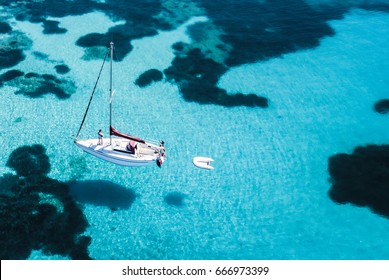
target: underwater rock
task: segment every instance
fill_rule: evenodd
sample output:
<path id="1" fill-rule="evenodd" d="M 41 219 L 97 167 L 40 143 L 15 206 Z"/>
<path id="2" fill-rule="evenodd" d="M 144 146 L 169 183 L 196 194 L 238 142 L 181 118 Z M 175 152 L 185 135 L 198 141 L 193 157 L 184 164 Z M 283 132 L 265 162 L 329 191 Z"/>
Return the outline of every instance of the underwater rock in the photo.
<path id="1" fill-rule="evenodd" d="M 225 66 L 207 57 L 202 53 L 200 49 L 196 48 L 188 51 L 185 55 L 181 56 L 176 56 L 172 62 L 172 65 L 164 71 L 165 75 L 171 80 L 175 80 L 177 82 L 194 80 L 203 80 L 211 84 L 216 84 L 218 78 L 228 70 Z"/>
<path id="2" fill-rule="evenodd" d="M 14 121 L 15 123 L 19 123 L 22 122 L 23 118 L 21 117 L 17 117 Z"/>
<path id="3" fill-rule="evenodd" d="M 58 74 L 65 74 L 69 72 L 70 70 L 70 69 L 67 65 L 63 64 L 59 65 L 57 65 L 56 64 L 55 69 Z"/>
<path id="4" fill-rule="evenodd" d="M 76 45 L 85 48 L 86 48 L 107 47 L 110 45 L 106 43 L 111 41 L 113 36 L 115 39 L 115 52 L 114 61 L 121 61 L 133 48 L 133 47 L 128 36 L 118 33 L 107 33 L 103 34 L 99 33 L 92 33 L 81 37 L 76 41 Z"/>
<path id="5" fill-rule="evenodd" d="M 42 23 L 47 20 L 48 17 L 55 17 L 57 18 L 75 15 L 81 15 L 92 11 L 98 4 L 94 1 L 89 0 L 71 1 L 66 1 L 66 4 L 58 5 L 58 2 L 54 0 L 46 0 L 42 1 L 4 1 L 4 6 L 8 6 L 8 10 L 12 11 L 14 13 L 16 20 L 21 21 L 28 21 L 32 23 Z"/>
<path id="6" fill-rule="evenodd" d="M 107 47 L 105 46 L 99 46 L 95 47 L 89 47 L 84 49 L 84 53 L 82 57 L 82 59 L 86 61 L 93 60 L 100 60 L 105 57 L 105 56 L 107 53 Z"/>
<path id="7" fill-rule="evenodd" d="M 264 97 L 258 96 L 255 94 L 250 94 L 246 95 L 241 93 L 229 94 L 223 89 L 217 87 L 218 78 L 227 71 L 226 67 L 220 63 L 216 62 L 202 54 L 201 50 L 196 48 L 187 52 L 185 55 L 180 55 L 175 57 L 170 67 L 164 70 L 164 73 L 168 81 L 173 81 L 179 84 L 181 93 L 182 93 L 184 99 L 189 102 L 196 102 L 200 104 L 212 104 L 230 107 L 238 106 L 259 107 L 265 108 L 268 107 L 268 100 Z"/>
<path id="8" fill-rule="evenodd" d="M 5 68 L 9 68 L 14 66 L 16 65 L 25 59 L 25 55 L 24 55 L 22 50 L 9 47 L 4 47 L 0 48 L 0 70 Z"/>
<path id="9" fill-rule="evenodd" d="M 320 11 L 313 8 L 303 0 L 283 0 L 267 1 L 247 0 L 243 5 L 238 1 L 230 1 L 226 2 L 222 0 L 211 1 L 203 0 L 199 0 L 200 4 L 207 11 L 207 15 L 215 24 L 223 29 L 225 34 L 221 39 L 226 43 L 233 47 L 226 61 L 227 66 L 234 66 L 277 57 L 304 49 L 317 47 L 323 37 L 335 35 L 334 31 L 327 22 L 332 19 L 340 19 L 347 10 L 346 5 L 334 5 L 327 9 Z M 234 16 L 229 15 L 231 11 L 234 11 Z"/>
<path id="10" fill-rule="evenodd" d="M 185 48 L 188 45 L 182 42 L 177 42 L 172 45 L 172 49 L 176 50 L 174 51 L 182 52 Z"/>
<path id="11" fill-rule="evenodd" d="M 32 40 L 25 34 L 19 31 L 12 30 L 8 23 L 3 23 L 2 26 L 0 21 L 0 29 L 5 33 L 0 32 L 0 34 L 3 34 L 1 39 L 0 52 L 0 70 L 13 67 L 21 62 L 25 59 L 25 55 L 22 50 L 29 49 L 32 45 Z"/>
<path id="12" fill-rule="evenodd" d="M 389 99 L 382 99 L 378 101 L 374 104 L 374 110 L 379 113 L 381 114 L 385 114 L 389 112 Z"/>
<path id="13" fill-rule="evenodd" d="M 105 33 L 93 33 L 82 36 L 77 40 L 76 45 L 85 48 L 104 47 L 108 47 L 108 42 L 114 40 L 116 49 L 115 52 L 114 60 L 120 61 L 123 60 L 126 55 L 132 51 L 133 47 L 131 43 L 131 40 L 143 38 L 149 36 L 153 36 L 158 34 L 158 30 L 162 30 L 166 28 L 165 22 L 154 17 L 161 12 L 162 7 L 160 1 L 149 0 L 145 1 L 139 0 L 129 2 L 125 1 L 109 1 L 108 5 L 97 4 L 95 10 L 101 10 L 109 16 L 116 20 L 119 19 L 126 21 L 124 22 L 112 27 Z"/>
<path id="14" fill-rule="evenodd" d="M 23 76 L 24 74 L 24 72 L 17 70 L 10 70 L 4 73 L 5 74 L 0 75 L 0 85 L 4 83 L 5 82 L 7 82 L 19 77 Z"/>
<path id="15" fill-rule="evenodd" d="M 194 23 L 187 28 L 188 35 L 192 38 L 191 49 L 199 47 L 216 62 L 222 64 L 202 74 L 209 76 L 216 70 L 213 79 L 218 80 L 226 70 L 220 71 L 216 68 L 224 68 L 271 59 L 295 52 L 319 46 L 323 37 L 333 36 L 335 31 L 328 22 L 340 19 L 350 10 L 357 8 L 389 12 L 389 4 L 384 1 L 375 2 L 363 1 L 347 1 L 347 3 L 321 3 L 317 5 L 301 0 L 280 0 L 268 1 L 248 0 L 243 4 L 239 1 L 209 0 L 187 1 L 182 2 L 151 0 L 115 1 L 111 0 L 103 1 L 82 0 L 76 1 L 67 1 L 65 5 L 60 5 L 54 0 L 44 1 L 2 1 L 2 5 L 19 20 L 27 20 L 34 23 L 43 23 L 45 33 L 66 32 L 58 26 L 58 21 L 48 19 L 87 14 L 94 11 L 102 12 L 118 23 L 105 33 L 85 34 L 77 40 L 76 44 L 86 49 L 83 59 L 96 59 L 96 51 L 108 47 L 108 43 L 113 39 L 117 48 L 115 59 L 121 61 L 133 48 L 130 41 L 158 34 L 158 30 L 172 30 L 194 16 L 206 16 L 210 21 Z M 186 71 L 187 78 L 177 82 L 180 87 L 186 82 L 190 83 L 182 93 L 185 100 L 202 104 L 227 104 L 231 106 L 253 106 L 264 107 L 264 96 L 257 100 L 252 96 L 245 95 L 232 97 L 227 96 L 226 92 L 216 86 L 218 81 L 212 81 L 205 85 L 205 89 L 196 98 L 194 89 L 199 85 L 197 72 Z M 24 59 L 22 51 L 13 49 L 13 53 L 0 53 L 0 68 L 11 67 Z M 176 51 L 183 51 L 182 45 L 173 45 Z M 58 88 L 54 87 L 58 96 L 65 96 Z M 31 92 L 31 96 L 39 96 L 39 92 Z M 3 25 L 3 30 L 9 30 L 8 26 Z M 202 81 L 206 82 L 210 77 L 203 78 Z M 176 54 L 179 61 L 181 54 Z"/>
<path id="16" fill-rule="evenodd" d="M 192 17 L 202 15 L 207 16 L 214 25 L 224 32 L 219 37 L 226 44 L 233 46 L 233 50 L 230 54 L 227 65 L 238 65 L 281 56 L 287 53 L 318 46 L 322 37 L 334 35 L 334 31 L 328 23 L 331 20 L 341 19 L 346 13 L 352 9 L 358 8 L 388 12 L 389 8 L 387 1 L 347 1 L 347 3 L 333 3 L 333 1 L 325 1 L 319 5 L 314 5 L 303 0 L 278 0 L 268 1 L 246 0 L 243 6 L 240 1 L 227 1 L 223 0 L 173 1 L 148 0 L 116 1 L 111 0 L 103 1 L 82 0 L 74 1 L 66 1 L 66 5 L 60 5 L 54 0 L 44 1 L 1 1 L 2 5 L 20 21 L 25 20 L 35 23 L 47 23 L 49 32 L 54 32 L 58 28 L 57 21 L 47 19 L 51 17 L 58 18 L 69 16 L 81 15 L 96 11 L 104 13 L 114 21 L 120 21 L 119 25 L 110 29 L 103 37 L 109 37 L 104 43 L 104 47 L 111 39 L 108 34 L 121 35 L 127 41 L 157 34 L 157 30 L 172 30 Z M 195 34 L 202 30 L 195 29 Z M 97 44 L 92 46 L 102 46 L 99 42 Z M 119 57 L 123 57 L 128 53 L 124 53 Z"/>
<path id="17" fill-rule="evenodd" d="M 50 93 L 56 95 L 60 99 L 64 99 L 69 98 L 71 94 L 75 91 L 75 87 L 73 82 L 67 80 L 63 80 L 59 79 L 52 75 L 44 74 L 40 75 L 35 78 L 33 83 L 29 82 L 26 87 L 22 86 L 14 94 L 22 94 L 34 98 L 40 97 L 46 94 Z M 30 76 L 30 80 L 32 80 L 31 75 Z"/>
<path id="18" fill-rule="evenodd" d="M 139 76 L 135 82 L 135 84 L 139 86 L 140 87 L 145 87 L 155 82 L 161 81 L 163 78 L 163 73 L 160 71 L 156 69 L 151 69 L 146 71 Z"/>
<path id="19" fill-rule="evenodd" d="M 7 162 L 7 166 L 15 170 L 17 175 L 5 174 L 0 178 L 0 222 L 0 259 L 27 259 L 33 250 L 40 250 L 47 255 L 56 255 L 67 256 L 73 259 L 90 259 L 88 247 L 91 242 L 91 238 L 83 234 L 88 226 L 88 222 L 79 207 L 70 194 L 68 184 L 46 177 L 51 167 L 44 147 L 40 145 L 22 146 L 12 152 Z"/>
<path id="20" fill-rule="evenodd" d="M 59 18 L 86 14 L 97 11 L 104 13 L 114 21 L 121 21 L 118 25 L 110 28 L 105 34 L 86 34 L 77 41 L 77 45 L 86 48 L 102 46 L 108 47 L 108 43 L 113 39 L 118 49 L 116 60 L 122 60 L 132 49 L 131 40 L 158 34 L 157 30 L 163 30 L 167 28 L 172 27 L 166 23 L 166 19 L 159 18 L 155 17 L 160 14 L 162 10 L 162 6 L 160 0 L 148 0 L 114 1 L 110 0 L 104 1 L 83 0 L 73 1 L 66 1 L 66 4 L 58 5 L 58 1 L 48 0 L 45 1 L 2 1 L 2 5 L 11 13 L 15 15 L 16 20 L 21 21 L 28 21 L 34 23 L 41 23 L 44 28 L 43 33 L 48 34 L 53 34 L 64 33 L 68 30 L 59 27 L 59 22 L 54 20 L 50 20 L 49 17 Z"/>
<path id="21" fill-rule="evenodd" d="M 38 59 L 41 60 L 49 60 L 49 55 L 41 52 L 35 51 L 31 53 L 33 54 L 33 56 Z"/>
<path id="22" fill-rule="evenodd" d="M 43 33 L 46 34 L 62 34 L 67 32 L 67 29 L 63 28 L 60 28 L 59 25 L 60 22 L 58 21 L 48 20 L 44 20 L 43 23 Z"/>
<path id="23" fill-rule="evenodd" d="M 3 34 L 11 32 L 12 30 L 11 26 L 7 23 L 5 22 L 0 22 L 0 34 Z"/>
<path id="24" fill-rule="evenodd" d="M 46 74 L 28 73 L 24 75 L 24 73 L 18 70 L 11 70 L 0 76 L 0 87 L 6 83 L 11 86 L 14 86 L 18 88 L 15 92 L 15 94 L 22 94 L 29 97 L 34 98 L 38 98 L 46 94 L 54 94 L 57 98 L 62 99 L 66 99 L 70 97 L 75 91 L 75 84 L 71 80 L 65 79 L 60 79 L 55 76 L 50 74 Z"/>
<path id="25" fill-rule="evenodd" d="M 342 204 L 349 203 L 359 206 L 369 207 L 374 212 L 389 218 L 389 145 L 369 145 L 364 147 L 356 147 L 352 154 L 338 154 L 329 158 L 328 166 L 328 170 L 331 178 L 330 181 L 332 185 L 329 191 L 329 196 L 334 202 Z"/>
<path id="26" fill-rule="evenodd" d="M 27 177 L 31 175 L 39 175 L 43 176 L 47 175 L 50 170 L 50 166 L 49 159 L 45 152 L 45 148 L 41 145 L 34 145 L 30 146 L 26 146 L 20 147 L 13 151 L 5 165 L 15 170 L 19 176 L 23 176 Z"/>
<path id="27" fill-rule="evenodd" d="M 40 75 L 36 73 L 28 72 L 30 73 L 27 73 L 24 77 L 29 79 L 30 78 L 38 78 Z"/>

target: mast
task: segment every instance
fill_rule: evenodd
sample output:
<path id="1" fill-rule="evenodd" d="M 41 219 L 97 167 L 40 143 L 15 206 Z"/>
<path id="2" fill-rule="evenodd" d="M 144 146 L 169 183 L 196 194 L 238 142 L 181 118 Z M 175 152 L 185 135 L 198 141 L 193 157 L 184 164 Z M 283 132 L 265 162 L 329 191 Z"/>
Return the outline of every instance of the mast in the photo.
<path id="1" fill-rule="evenodd" d="M 110 94 L 110 126 L 109 131 L 111 131 L 112 123 L 112 100 L 113 94 L 112 89 L 113 71 L 112 72 L 113 54 L 113 49 L 114 43 L 112 42 L 110 42 L 110 90 L 109 88 Z M 110 145 L 112 145 L 112 135 L 110 132 Z"/>

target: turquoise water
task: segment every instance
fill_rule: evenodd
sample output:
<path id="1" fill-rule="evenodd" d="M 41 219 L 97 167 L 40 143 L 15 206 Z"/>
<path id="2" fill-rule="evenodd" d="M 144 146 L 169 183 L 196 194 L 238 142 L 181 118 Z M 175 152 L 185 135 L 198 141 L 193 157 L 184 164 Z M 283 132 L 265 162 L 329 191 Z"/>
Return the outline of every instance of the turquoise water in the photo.
<path id="1" fill-rule="evenodd" d="M 97 259 L 389 259 L 389 220 L 367 208 L 348 204 L 337 204 L 329 198 L 328 158 L 338 153 L 352 153 L 355 146 L 387 143 L 389 135 L 387 129 L 388 117 L 375 112 L 372 107 L 376 101 L 388 97 L 389 79 L 389 13 L 352 8 L 343 18 L 327 21 L 336 34 L 321 38 L 319 45 L 265 60 L 229 67 L 216 84 L 230 95 L 254 93 L 269 100 L 268 108 L 244 106 L 224 106 L 185 101 L 178 85 L 164 80 L 141 89 L 134 84 L 135 78 L 152 67 L 162 71 L 170 66 L 175 55 L 171 46 L 177 42 L 193 43 L 186 28 L 197 23 L 210 21 L 206 16 L 196 15 L 173 29 L 160 31 L 155 35 L 132 40 L 133 50 L 122 60 L 114 64 L 114 126 L 135 135 L 165 140 L 168 153 L 163 167 L 124 168 L 99 160 L 78 150 L 73 142 L 101 64 L 101 60 L 83 60 L 84 50 L 75 43 L 83 34 L 105 32 L 117 23 L 101 12 L 55 18 L 67 32 L 63 34 L 43 34 L 41 24 L 10 19 L 13 29 L 25 34 L 33 43 L 25 53 L 27 58 L 15 67 L 24 73 L 45 69 L 45 73 L 56 75 L 54 65 L 64 63 L 72 70 L 65 77 L 74 82 L 75 92 L 68 99 L 60 99 L 50 93 L 35 99 L 15 92 L 19 85 L 9 83 L 1 88 L 0 139 L 0 174 L 16 173 L 5 164 L 10 154 L 18 147 L 39 144 L 45 147 L 51 167 L 47 177 L 68 183 L 89 225 L 83 234 L 91 237 L 88 256 Z M 93 138 L 100 127 L 107 134 L 108 74 L 105 70 L 81 136 Z M 193 156 L 212 156 L 215 169 L 211 172 L 195 168 L 191 161 Z M 66 259 L 70 256 L 47 254 L 35 247 L 27 259 Z M 47 54 L 46 59 L 41 59 L 33 53 Z"/>

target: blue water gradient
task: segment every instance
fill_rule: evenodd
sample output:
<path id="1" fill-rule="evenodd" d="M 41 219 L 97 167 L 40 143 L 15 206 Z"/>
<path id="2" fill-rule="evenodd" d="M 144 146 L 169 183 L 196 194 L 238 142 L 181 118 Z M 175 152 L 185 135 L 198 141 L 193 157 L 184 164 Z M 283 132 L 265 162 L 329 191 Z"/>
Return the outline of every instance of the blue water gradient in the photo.
<path id="1" fill-rule="evenodd" d="M 1 259 L 73 259 L 77 258 L 110 259 L 389 259 L 389 219 L 371 208 L 333 200 L 329 193 L 335 178 L 329 177 L 329 158 L 341 153 L 352 154 L 356 146 L 388 144 L 387 115 L 378 113 L 373 109 L 377 101 L 389 98 L 389 15 L 385 1 L 347 1 L 340 6 L 334 1 L 306 1 L 239 1 L 183 1 L 192 9 L 182 18 L 171 12 L 173 20 L 157 18 L 169 1 L 147 1 L 146 8 L 136 1 L 130 14 L 118 13 L 126 1 L 80 1 L 81 7 L 55 10 L 50 0 L 44 15 L 34 6 L 19 6 L 18 11 L 5 4 L 0 19 L 0 34 L 9 47 L 0 50 L 0 120 L 3 125 L 0 129 L 0 201 L 2 213 L 12 213 L 12 209 L 24 209 L 11 217 L 2 214 L 2 232 L 25 220 L 28 224 L 22 231 L 1 237 Z M 124 47 L 114 63 L 114 125 L 119 129 L 139 136 L 166 140 L 167 159 L 161 169 L 157 167 L 124 168 L 97 159 L 78 150 L 72 138 L 78 129 L 106 49 L 104 44 L 113 32 L 118 40 L 117 49 Z M 94 137 L 100 127 L 108 135 L 108 73 L 105 69 L 81 137 Z M 50 218 L 57 227 L 62 221 L 69 249 L 50 238 Z M 192 163 L 192 157 L 201 155 L 213 157 L 214 171 L 198 169 Z M 26 244 L 17 243 L 44 221 L 45 225 L 37 238 Z M 151 68 L 159 77 L 138 85 L 139 77 L 145 77 Z M 69 217 L 75 217 L 77 230 L 69 230 Z M 266 106 L 258 106 L 250 100 L 266 100 Z M 187 59 L 193 50 L 197 53 L 196 60 Z M 256 36 L 252 45 L 244 45 L 251 36 Z M 2 58 L 11 52 L 16 54 L 12 60 Z M 147 14 L 144 25 L 140 24 L 142 14 Z M 71 208 L 60 206 L 66 199 Z M 388 192 L 389 181 L 381 187 Z M 255 11 L 262 11 L 265 16 L 260 18 Z M 292 21 L 287 6 L 294 12 Z M 215 14 L 218 7 L 225 12 Z M 245 17 L 253 17 L 244 25 Z M 197 88 L 206 90 L 197 95 Z"/>

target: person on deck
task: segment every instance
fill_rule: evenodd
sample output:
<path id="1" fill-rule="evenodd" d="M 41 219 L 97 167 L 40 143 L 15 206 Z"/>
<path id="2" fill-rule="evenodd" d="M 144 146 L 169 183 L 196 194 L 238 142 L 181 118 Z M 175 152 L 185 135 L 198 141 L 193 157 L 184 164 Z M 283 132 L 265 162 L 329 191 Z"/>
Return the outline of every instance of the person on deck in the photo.
<path id="1" fill-rule="evenodd" d="M 138 156 L 138 144 L 137 142 L 134 146 L 134 155 L 137 156 Z"/>
<path id="2" fill-rule="evenodd" d="M 159 146 L 160 150 L 159 149 L 160 155 L 161 156 L 163 156 L 161 157 L 165 156 L 165 152 L 164 141 L 161 141 Z"/>
<path id="3" fill-rule="evenodd" d="M 103 145 L 103 138 L 104 136 L 101 130 L 101 128 L 98 132 L 98 145 Z"/>

